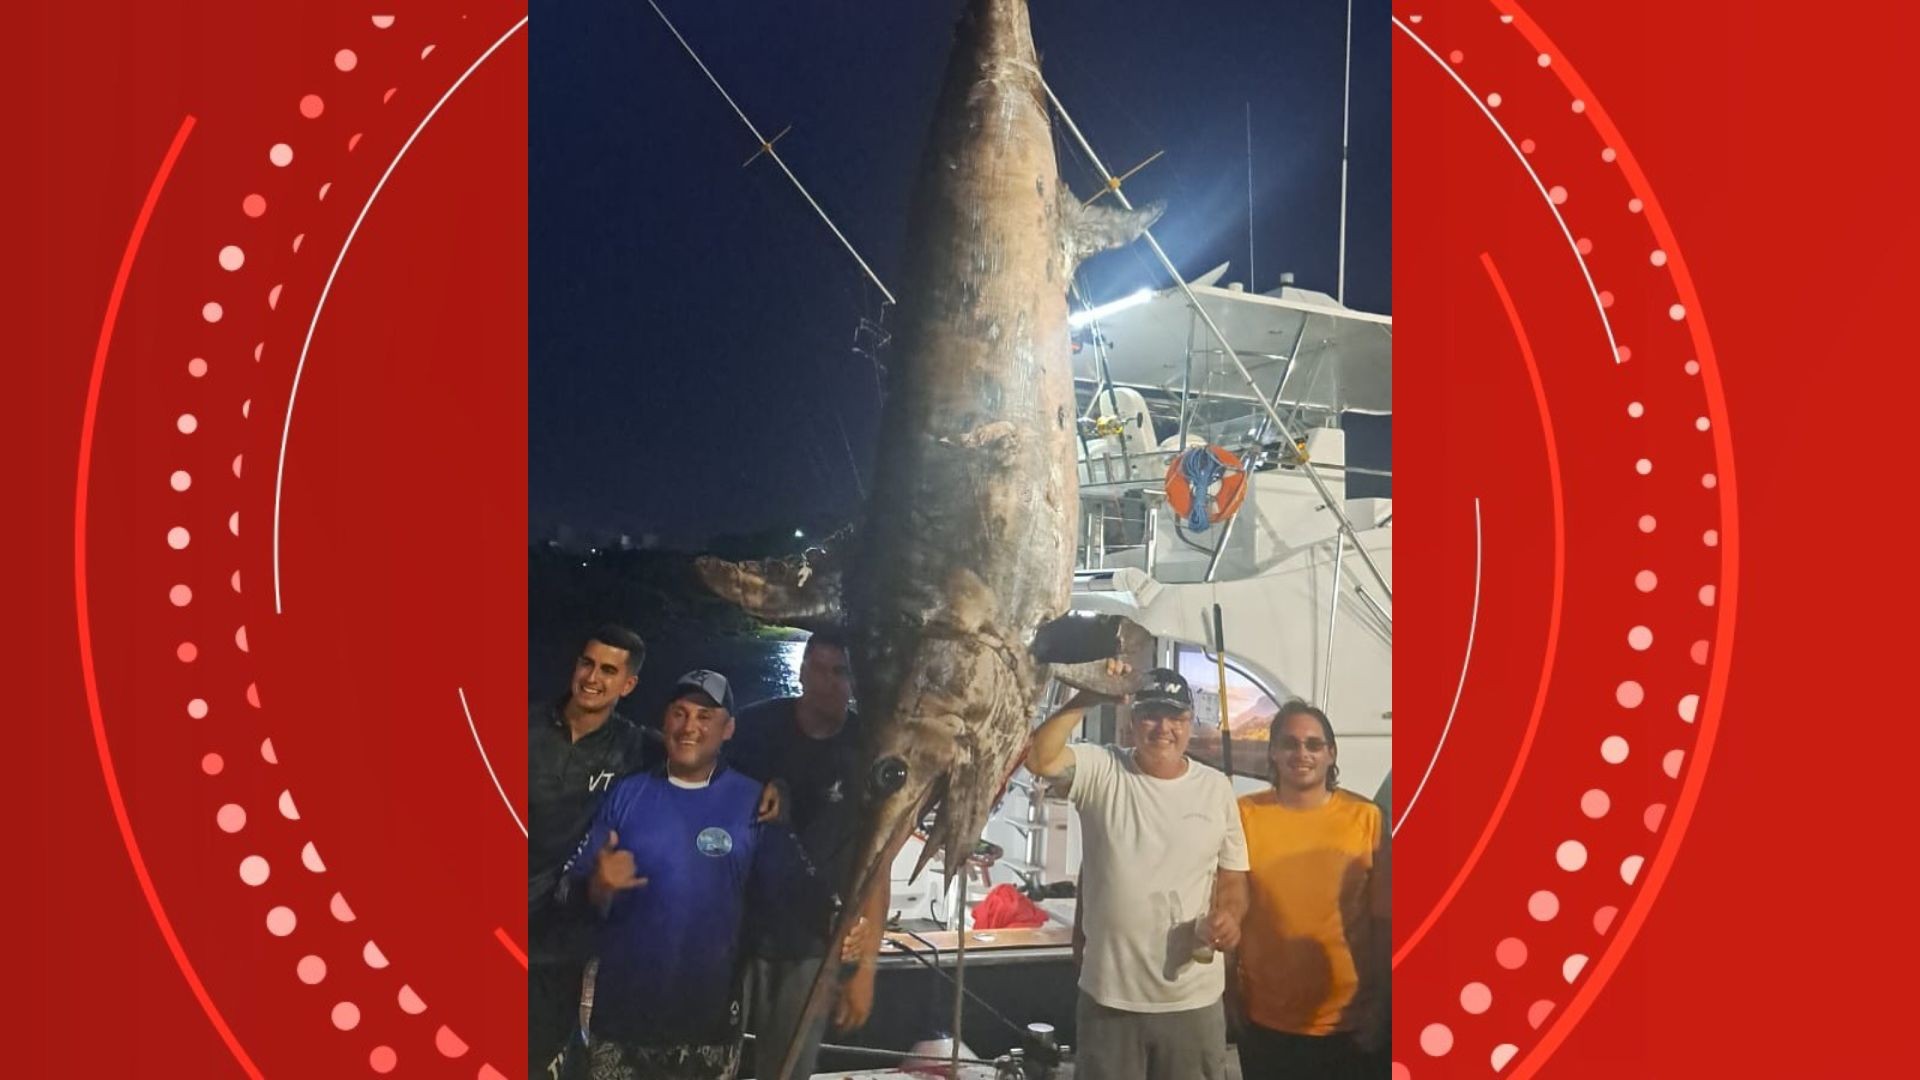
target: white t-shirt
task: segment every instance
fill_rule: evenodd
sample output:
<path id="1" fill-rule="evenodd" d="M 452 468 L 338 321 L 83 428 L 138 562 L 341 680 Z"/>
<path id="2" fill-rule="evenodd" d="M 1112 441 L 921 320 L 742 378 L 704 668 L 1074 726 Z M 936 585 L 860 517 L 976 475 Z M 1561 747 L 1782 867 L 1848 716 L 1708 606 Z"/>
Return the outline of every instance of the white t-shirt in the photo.
<path id="1" fill-rule="evenodd" d="M 1171 1012 L 1204 1007 L 1222 998 L 1225 987 L 1223 958 L 1200 964 L 1191 957 L 1198 942 L 1193 925 L 1208 915 L 1217 870 L 1246 871 L 1249 867 L 1247 847 L 1230 781 L 1219 771 L 1190 759 L 1181 777 L 1162 780 L 1140 772 L 1128 750 L 1083 743 L 1072 746 L 1075 774 L 1068 794 L 1083 824 L 1079 903 L 1086 942 L 1079 987 L 1103 1007 L 1138 1012 Z"/>

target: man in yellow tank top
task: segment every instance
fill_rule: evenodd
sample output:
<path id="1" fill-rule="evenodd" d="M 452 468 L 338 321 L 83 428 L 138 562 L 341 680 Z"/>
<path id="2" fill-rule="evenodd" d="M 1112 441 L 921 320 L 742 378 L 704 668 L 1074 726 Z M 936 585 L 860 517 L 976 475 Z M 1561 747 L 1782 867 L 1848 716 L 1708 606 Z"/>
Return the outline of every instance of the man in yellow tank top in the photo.
<path id="1" fill-rule="evenodd" d="M 1360 1043 L 1389 991 L 1378 957 L 1391 908 L 1385 881 L 1376 877 L 1389 839 L 1380 810 L 1373 802 L 1337 786 L 1337 748 L 1331 724 L 1322 711 L 1297 700 L 1284 704 L 1273 722 L 1269 750 L 1274 789 L 1240 798 L 1238 805 L 1249 853 L 1251 896 L 1238 957 L 1238 988 L 1244 1023 L 1239 1045 L 1243 1076 L 1250 1080 L 1299 1076 L 1343 1080 L 1361 1077 L 1364 1066 Z"/>

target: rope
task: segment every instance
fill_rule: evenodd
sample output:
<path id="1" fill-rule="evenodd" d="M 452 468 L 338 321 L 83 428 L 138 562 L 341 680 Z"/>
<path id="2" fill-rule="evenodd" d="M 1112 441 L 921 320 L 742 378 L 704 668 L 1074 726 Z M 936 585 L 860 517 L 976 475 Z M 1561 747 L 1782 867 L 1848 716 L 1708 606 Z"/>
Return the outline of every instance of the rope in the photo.
<path id="1" fill-rule="evenodd" d="M 1211 519 L 1208 510 L 1208 493 L 1212 485 L 1220 480 L 1229 470 L 1211 451 L 1211 447 L 1192 447 L 1182 452 L 1180 461 L 1181 473 L 1191 492 L 1191 500 L 1187 518 L 1187 527 L 1197 533 L 1210 527 Z"/>

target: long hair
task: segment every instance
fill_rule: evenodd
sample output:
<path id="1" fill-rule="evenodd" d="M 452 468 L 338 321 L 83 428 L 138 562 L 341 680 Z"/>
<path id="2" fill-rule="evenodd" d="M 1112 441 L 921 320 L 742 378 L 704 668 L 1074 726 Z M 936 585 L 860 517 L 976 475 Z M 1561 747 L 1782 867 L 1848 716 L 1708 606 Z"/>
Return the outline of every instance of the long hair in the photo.
<path id="1" fill-rule="evenodd" d="M 1282 704 L 1271 723 L 1270 732 L 1276 734 L 1290 717 L 1306 714 L 1317 720 L 1323 731 L 1329 752 L 1337 758 L 1337 741 L 1333 727 L 1325 712 L 1296 697 Z M 1330 791 L 1336 790 L 1339 770 L 1336 760 L 1328 765 L 1325 787 Z M 1269 753 L 1270 758 L 1277 757 L 1278 737 L 1271 737 Z"/>

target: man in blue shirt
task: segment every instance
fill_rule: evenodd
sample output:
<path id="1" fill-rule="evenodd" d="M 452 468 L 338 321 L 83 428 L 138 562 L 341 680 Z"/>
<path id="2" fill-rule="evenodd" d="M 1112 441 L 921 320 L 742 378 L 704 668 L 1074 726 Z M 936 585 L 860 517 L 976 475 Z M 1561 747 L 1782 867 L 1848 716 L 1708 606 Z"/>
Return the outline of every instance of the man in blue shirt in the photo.
<path id="1" fill-rule="evenodd" d="M 738 1071 L 741 1036 L 742 937 L 745 923 L 796 918 L 823 925 L 832 917 L 832 894 L 784 825 L 757 822 L 762 785 L 718 762 L 721 746 L 733 733 L 733 695 L 723 676 L 703 670 L 690 672 L 677 682 L 663 721 L 667 764 L 620 781 L 603 803 L 584 843 L 567 871 L 562 900 L 583 898 L 602 914 L 587 1057 L 590 1080 L 730 1080 Z"/>

